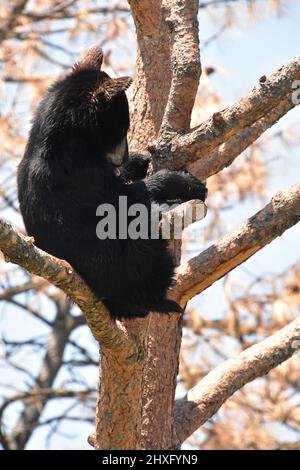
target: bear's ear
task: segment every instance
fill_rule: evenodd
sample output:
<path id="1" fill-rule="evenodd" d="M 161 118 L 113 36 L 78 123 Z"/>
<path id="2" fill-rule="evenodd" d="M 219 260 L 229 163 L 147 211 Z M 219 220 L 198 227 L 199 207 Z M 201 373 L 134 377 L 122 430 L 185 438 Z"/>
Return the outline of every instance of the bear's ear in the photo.
<path id="1" fill-rule="evenodd" d="M 116 96 L 121 92 L 125 91 L 132 83 L 132 78 L 128 77 L 112 78 L 106 76 L 99 84 L 96 88 L 92 93 L 92 100 L 95 104 L 98 103 L 98 106 L 102 102 L 108 103 Z"/>
<path id="2" fill-rule="evenodd" d="M 104 83 L 103 86 L 103 90 L 106 101 L 110 101 L 112 99 L 118 94 L 124 91 L 130 86 L 132 82 L 132 78 L 131 77 L 125 76 L 126 77 L 115 78 L 111 78 Z"/>
<path id="3" fill-rule="evenodd" d="M 74 64 L 73 69 L 73 71 L 86 70 L 100 70 L 103 60 L 103 52 L 100 46 L 94 46 L 85 51 L 85 52 L 82 57 L 78 62 Z"/>

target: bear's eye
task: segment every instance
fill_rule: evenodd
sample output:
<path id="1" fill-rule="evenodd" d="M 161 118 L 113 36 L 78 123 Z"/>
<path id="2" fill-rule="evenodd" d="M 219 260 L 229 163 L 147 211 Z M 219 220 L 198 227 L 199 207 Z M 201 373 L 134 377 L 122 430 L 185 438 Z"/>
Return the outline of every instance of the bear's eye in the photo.
<path id="1" fill-rule="evenodd" d="M 117 144 L 113 151 L 109 152 L 105 155 L 106 159 L 114 165 L 119 166 L 123 163 L 128 159 L 128 154 L 127 139 L 125 138 L 118 144 Z"/>

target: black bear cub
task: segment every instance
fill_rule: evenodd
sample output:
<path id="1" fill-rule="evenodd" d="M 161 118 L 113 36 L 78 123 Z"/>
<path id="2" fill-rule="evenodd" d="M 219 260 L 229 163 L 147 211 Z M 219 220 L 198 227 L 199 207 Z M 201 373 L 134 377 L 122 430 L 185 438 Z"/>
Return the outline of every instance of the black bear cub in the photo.
<path id="1" fill-rule="evenodd" d="M 99 221 L 96 211 L 100 204 L 110 204 L 115 208 L 117 221 L 119 216 L 119 196 L 127 197 L 127 207 L 140 202 L 150 210 L 151 202 L 186 201 L 192 199 L 206 199 L 206 188 L 204 184 L 188 173 L 163 170 L 145 179 L 148 163 L 146 158 L 138 155 L 128 156 L 127 137 L 129 123 L 128 103 L 125 93 L 131 82 L 129 77 L 111 78 L 101 70 L 102 52 L 100 48 L 92 47 L 64 78 L 57 80 L 49 89 L 37 109 L 24 156 L 18 170 L 18 192 L 21 211 L 28 234 L 33 236 L 38 247 L 60 258 L 66 259 L 80 274 L 106 305 L 114 318 L 129 318 L 146 316 L 150 311 L 168 312 L 180 311 L 180 307 L 165 297 L 171 284 L 174 268 L 172 260 L 167 248 L 167 241 L 162 239 L 119 237 L 98 238 L 96 228 Z"/>

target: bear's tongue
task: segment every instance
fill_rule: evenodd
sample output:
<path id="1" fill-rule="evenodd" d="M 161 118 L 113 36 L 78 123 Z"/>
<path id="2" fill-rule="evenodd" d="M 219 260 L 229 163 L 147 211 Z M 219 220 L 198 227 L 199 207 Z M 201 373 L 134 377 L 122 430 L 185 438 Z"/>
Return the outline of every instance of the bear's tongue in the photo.
<path id="1" fill-rule="evenodd" d="M 118 167 L 114 167 L 113 170 L 113 171 L 116 176 L 120 176 L 121 173 L 119 168 Z"/>

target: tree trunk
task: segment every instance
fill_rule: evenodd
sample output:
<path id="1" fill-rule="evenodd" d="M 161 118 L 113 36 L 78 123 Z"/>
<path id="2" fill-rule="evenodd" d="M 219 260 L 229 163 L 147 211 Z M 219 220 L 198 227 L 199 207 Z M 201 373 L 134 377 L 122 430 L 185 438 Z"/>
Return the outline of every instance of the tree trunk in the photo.
<path id="1" fill-rule="evenodd" d="M 178 446 L 174 430 L 173 408 L 177 374 L 182 322 L 182 316 L 177 313 L 163 315 L 153 312 L 147 319 L 139 319 L 126 322 L 132 333 L 143 336 L 143 346 L 135 356 L 120 352 L 102 349 L 101 354 L 99 394 L 97 404 L 96 433 L 93 444 L 96 449 L 171 449 Z"/>
<path id="2" fill-rule="evenodd" d="M 102 355 L 100 369 L 100 388 L 97 406 L 97 423 L 94 444 L 96 449 L 173 449 L 179 447 L 174 429 L 173 407 L 178 369 L 182 324 L 182 315 L 171 313 L 164 315 L 152 312 L 147 319 L 139 319 L 122 322 L 122 327 L 126 329 L 129 337 L 139 335 L 142 345 L 141 351 L 134 358 L 123 352 L 101 350 Z M 177 109 L 170 109 L 171 121 L 184 128 L 188 127 L 201 70 L 198 46 L 197 0 L 185 0 L 181 2 L 166 0 L 129 0 L 136 28 L 138 47 L 135 79 L 131 106 L 130 149 L 145 153 L 158 136 L 164 121 L 174 80 L 174 62 L 177 58 L 178 50 L 174 36 L 179 28 L 182 36 L 190 46 L 186 55 L 182 49 L 181 54 L 185 61 L 183 67 L 187 69 L 187 76 L 183 70 L 179 77 L 183 92 L 181 96 L 182 106 L 179 114 Z M 176 266 L 180 262 L 181 240 L 175 240 L 170 243 L 170 249 L 173 253 Z M 172 102 L 179 95 L 176 87 L 173 91 Z M 187 87 L 183 81 L 185 76 L 189 77 Z"/>

